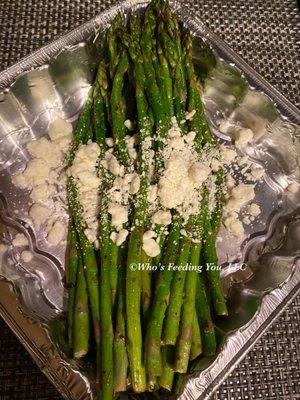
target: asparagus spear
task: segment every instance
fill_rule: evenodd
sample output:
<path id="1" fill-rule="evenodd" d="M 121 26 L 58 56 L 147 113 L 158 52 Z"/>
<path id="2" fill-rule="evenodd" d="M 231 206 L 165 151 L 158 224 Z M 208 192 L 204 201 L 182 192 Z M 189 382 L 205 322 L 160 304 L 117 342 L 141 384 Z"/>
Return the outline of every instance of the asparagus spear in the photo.
<path id="1" fill-rule="evenodd" d="M 146 387 L 146 382 L 145 369 L 143 361 L 142 352 L 143 345 L 142 340 L 142 335 L 140 311 L 141 297 L 141 276 L 140 271 L 132 269 L 132 265 L 136 265 L 141 258 L 141 254 L 143 230 L 141 226 L 136 226 L 130 236 L 128 251 L 127 262 L 126 287 L 126 312 L 127 334 L 127 348 L 130 365 L 131 380 L 134 391 L 139 392 L 145 391 Z"/>
<path id="2" fill-rule="evenodd" d="M 114 260 L 113 271 L 117 270 L 117 263 L 118 251 L 115 245 L 113 247 L 110 239 L 111 227 L 108 210 L 109 197 L 105 189 L 109 181 L 109 175 L 101 165 L 99 171 L 102 176 L 104 193 L 102 199 L 102 209 L 100 235 L 101 239 L 100 244 L 100 258 L 101 262 L 100 277 L 100 304 L 101 340 L 100 344 L 101 352 L 101 376 L 102 380 L 101 391 L 101 399 L 108 400 L 113 398 L 113 336 L 112 313 L 112 301 L 114 300 L 116 287 L 111 285 L 112 272 L 111 274 L 112 260 Z M 108 113 L 106 108 L 105 95 L 106 97 L 107 82 L 106 71 L 104 65 L 100 64 L 97 76 L 97 86 L 95 87 L 94 102 L 94 115 L 95 135 L 100 148 L 100 158 L 104 156 L 106 131 L 105 118 Z M 112 249 L 116 250 L 114 253 Z"/>
<path id="3" fill-rule="evenodd" d="M 120 392 L 126 391 L 126 384 L 128 365 L 128 358 L 126 348 L 126 343 L 125 339 L 126 335 L 125 316 L 125 293 L 126 265 L 123 263 L 126 262 L 126 258 L 124 254 L 127 248 L 125 247 L 121 249 L 120 262 L 120 269 L 118 277 L 117 303 L 116 314 L 116 323 L 114 337 L 114 389 L 115 393 Z"/>
<path id="4" fill-rule="evenodd" d="M 152 52 L 153 48 L 156 48 L 156 43 L 153 43 L 152 31 L 154 26 L 156 26 L 156 16 L 151 6 L 149 6 L 146 11 L 141 39 L 141 45 L 144 64 L 145 78 L 145 85 L 147 94 L 153 114 L 156 126 L 156 131 L 157 139 L 156 143 L 157 151 L 157 157 L 156 162 L 157 166 L 157 170 L 160 170 L 163 165 L 163 161 L 161 157 L 161 151 L 163 147 L 163 141 L 167 134 L 170 122 L 168 119 L 168 107 L 167 103 L 163 102 L 161 97 L 161 93 L 157 84 L 155 70 L 152 61 Z"/>
<path id="5" fill-rule="evenodd" d="M 170 345 L 175 345 L 178 334 L 179 325 L 180 319 L 180 314 L 183 298 L 184 287 L 186 276 L 186 270 L 179 270 L 174 273 L 171 288 L 171 294 L 168 306 L 164 323 L 163 340 L 163 344 Z M 191 241 L 186 235 L 181 239 L 180 246 L 180 251 L 177 264 L 182 267 L 187 264 L 189 260 L 189 256 Z"/>
<path id="6" fill-rule="evenodd" d="M 142 250 L 141 255 L 141 261 L 144 266 L 145 269 L 141 271 L 141 284 L 142 306 L 142 317 L 144 324 L 143 324 L 146 328 L 148 319 L 149 309 L 151 302 L 152 293 L 151 280 L 151 271 L 148 267 L 148 264 L 150 267 L 150 262 L 151 260 L 149 256 Z"/>
<path id="7" fill-rule="evenodd" d="M 101 384 L 101 398 L 104 400 L 108 400 L 113 398 L 113 338 L 112 315 L 110 276 L 110 257 L 109 253 L 110 249 L 110 224 L 108 223 L 109 215 L 107 211 L 107 204 L 104 204 L 105 210 L 102 216 L 101 237 L 100 254 L 101 262 L 100 285 L 100 302 L 101 340 L 101 378 L 102 376 Z M 107 203 L 108 199 L 106 195 L 104 195 L 103 203 Z"/>
<path id="8" fill-rule="evenodd" d="M 203 275 L 203 271 L 201 274 L 198 274 L 197 285 L 195 307 L 196 305 L 196 311 L 200 328 L 202 342 L 203 344 L 203 352 L 205 356 L 215 355 L 216 349 L 216 339 L 214 327 L 212 322 L 209 301 L 207 295 L 207 291 Z"/>
<path id="9" fill-rule="evenodd" d="M 197 141 L 197 149 L 200 154 L 201 150 L 201 146 L 204 144 L 209 147 L 207 149 L 215 143 L 207 124 L 201 99 L 199 85 L 197 81 L 192 62 L 192 42 L 191 35 L 187 34 L 185 39 L 186 67 L 189 84 L 188 85 L 189 110 L 197 109 L 190 126 L 194 128 L 198 134 L 196 137 Z M 204 251 L 207 263 L 216 266 L 217 264 L 217 257 L 215 245 L 217 220 L 219 220 L 221 211 L 221 202 L 219 201 L 222 197 L 221 192 L 218 190 L 218 197 L 217 201 L 218 207 L 215 211 L 215 215 L 214 230 L 212 227 L 209 217 L 209 213 L 207 201 L 203 201 L 205 208 L 203 221 L 204 229 Z M 228 313 L 222 289 L 220 275 L 218 270 L 211 268 L 207 268 L 207 274 L 215 310 L 218 315 L 227 315 Z"/>
<path id="10" fill-rule="evenodd" d="M 191 348 L 190 353 L 190 361 L 191 361 L 197 358 L 202 352 L 202 345 L 200 329 L 197 314 L 195 309 L 193 325 L 192 340 Z M 197 292 L 197 288 L 196 286 L 196 290 Z"/>
<path id="11" fill-rule="evenodd" d="M 76 283 L 78 267 L 78 241 L 76 231 L 73 223 L 71 228 L 70 243 L 70 250 L 69 257 L 68 276 L 69 294 L 68 303 L 68 336 L 69 344 L 72 349 L 73 346 L 73 337 L 74 331 L 73 327 L 74 321 L 74 311 L 75 295 Z"/>
<path id="12" fill-rule="evenodd" d="M 195 300 L 196 291 L 197 273 L 196 271 L 189 271 L 186 277 L 185 286 L 185 297 L 182 309 L 180 332 L 177 340 L 176 349 L 176 355 L 174 369 L 176 372 L 185 373 L 187 372 L 188 364 L 189 360 L 192 341 L 193 322 L 194 318 Z"/>
<path id="13" fill-rule="evenodd" d="M 150 377 L 160 375 L 162 371 L 161 348 L 162 327 L 166 309 L 167 308 L 173 271 L 167 266 L 176 262 L 178 249 L 178 244 L 180 236 L 181 222 L 180 218 L 176 216 L 167 240 L 166 250 L 163 256 L 163 263 L 166 267 L 158 276 L 155 289 L 153 302 L 149 319 L 148 327 L 145 340 L 145 353 L 147 373 Z"/>
<path id="14" fill-rule="evenodd" d="M 74 324 L 74 346 L 73 350 L 74 354 L 74 357 L 78 359 L 83 357 L 87 354 L 89 347 L 89 310 L 87 289 L 86 285 L 86 281 L 83 269 L 82 260 L 80 256 L 78 261 L 79 261 L 77 277 L 77 285 L 75 297 Z"/>
<path id="15" fill-rule="evenodd" d="M 209 217 L 208 203 L 206 202 L 204 203 L 205 211 L 205 216 L 203 220 L 204 234 L 205 241 L 204 242 L 204 249 L 205 261 L 207 265 L 206 272 L 207 277 L 209 284 L 213 305 L 215 310 L 218 315 L 227 315 L 228 313 L 226 303 L 223 292 L 220 276 L 219 270 L 217 269 L 217 265 L 218 261 L 215 244 L 215 238 Z"/>
<path id="16" fill-rule="evenodd" d="M 107 33 L 107 42 L 108 48 L 109 62 L 109 66 L 108 70 L 110 75 L 110 79 L 113 80 L 116 70 L 117 64 L 118 66 L 119 54 L 120 56 L 118 49 L 118 39 L 116 35 L 116 32 L 121 25 L 122 25 L 122 21 L 121 16 L 119 13 L 113 20 L 111 25 Z"/>
<path id="17" fill-rule="evenodd" d="M 114 242 L 110 241 L 110 247 L 109 251 L 110 255 L 110 270 L 109 268 L 110 283 L 112 302 L 111 300 L 112 307 L 112 311 L 114 308 L 114 306 L 117 293 L 118 277 L 118 266 L 119 248 Z"/>
<path id="18" fill-rule="evenodd" d="M 124 77 L 128 69 L 129 65 L 128 56 L 125 51 L 121 53 L 119 62 L 117 66 L 113 81 L 111 93 L 110 105 L 111 109 L 111 119 L 112 131 L 118 151 L 120 159 L 123 165 L 127 168 L 129 167 L 131 162 L 130 157 L 127 150 L 126 143 L 124 139 L 126 134 L 126 128 L 124 122 L 126 118 L 125 109 L 125 102 L 122 94 L 122 90 L 124 85 Z"/>
<path id="19" fill-rule="evenodd" d="M 162 361 L 163 369 L 161 374 L 158 379 L 159 385 L 160 387 L 169 391 L 173 390 L 172 389 L 174 378 L 174 370 L 173 366 L 174 358 L 174 350 L 173 346 L 170 346 L 166 345 L 168 346 L 163 346 L 162 351 Z"/>
<path id="20" fill-rule="evenodd" d="M 186 105 L 187 93 L 186 86 L 185 75 L 182 63 L 181 56 L 176 45 L 169 35 L 165 28 L 165 23 L 164 25 L 163 19 L 159 24 L 158 30 L 160 41 L 170 68 L 172 78 L 173 88 L 174 112 L 179 122 L 183 119 L 186 111 Z M 168 21 L 165 22 L 168 24 Z"/>
<path id="21" fill-rule="evenodd" d="M 128 350 L 132 384 L 135 391 L 140 392 L 146 390 L 146 381 L 145 370 L 142 358 L 142 337 L 140 311 L 141 295 L 141 290 L 144 290 L 143 303 L 144 310 L 148 310 L 148 303 L 151 286 L 148 271 L 140 271 L 132 269 L 132 265 L 136 265 L 142 261 L 145 256 L 142 250 L 142 242 L 145 225 L 147 221 L 147 206 L 148 176 L 148 148 L 143 146 L 143 142 L 152 132 L 152 128 L 148 113 L 149 109 L 144 91 L 145 75 L 141 54 L 139 46 L 138 21 L 136 18 L 132 17 L 130 21 L 131 31 L 131 35 L 129 39 L 122 31 L 123 41 L 128 50 L 133 63 L 135 84 L 136 88 L 136 96 L 138 123 L 140 134 L 139 140 L 140 144 L 140 151 L 138 157 L 138 168 L 141 176 L 140 189 L 137 195 L 136 202 L 136 207 L 134 211 L 134 227 L 130 236 L 128 249 L 126 283 L 126 298 Z"/>
<path id="22" fill-rule="evenodd" d="M 100 316 L 99 309 L 98 271 L 97 263 L 94 251 L 93 245 L 89 242 L 84 233 L 85 225 L 81 217 L 82 213 L 81 205 L 79 203 L 77 199 L 77 193 L 76 186 L 72 177 L 69 177 L 67 185 L 68 187 L 68 197 L 70 206 L 72 213 L 75 226 L 79 239 L 79 246 L 82 254 L 83 262 L 83 267 L 86 279 L 94 328 L 94 333 L 97 347 L 99 347 L 100 340 L 99 317 Z M 85 107 L 79 119 L 74 135 L 72 147 L 69 154 L 68 161 L 69 166 L 71 166 L 75 156 L 75 153 L 80 143 L 91 138 L 85 134 L 91 123 L 93 103 L 92 97 L 94 88 L 90 89 Z M 90 131 L 87 132 L 91 135 Z"/>
<path id="23" fill-rule="evenodd" d="M 192 39 L 191 35 L 187 32 L 183 45 L 184 45 L 185 57 L 186 72 L 188 84 L 188 108 L 189 112 L 196 110 L 196 114 L 194 115 L 192 119 L 189 123 L 191 129 L 198 133 L 197 134 L 195 139 L 196 149 L 201 154 L 203 144 L 210 146 L 214 144 L 214 140 L 211 134 L 205 118 L 204 108 L 202 102 L 200 93 L 201 88 L 196 76 L 193 65 L 192 50 Z"/>
<path id="24" fill-rule="evenodd" d="M 93 92 L 94 88 L 92 86 L 88 93 L 87 98 L 84 109 L 79 118 L 75 131 L 73 135 L 73 140 L 71 148 L 68 155 L 68 166 L 72 165 L 75 155 L 76 150 L 77 150 L 80 143 L 86 141 L 86 133 L 89 132 L 89 128 L 91 124 L 92 113 L 93 103 Z"/>

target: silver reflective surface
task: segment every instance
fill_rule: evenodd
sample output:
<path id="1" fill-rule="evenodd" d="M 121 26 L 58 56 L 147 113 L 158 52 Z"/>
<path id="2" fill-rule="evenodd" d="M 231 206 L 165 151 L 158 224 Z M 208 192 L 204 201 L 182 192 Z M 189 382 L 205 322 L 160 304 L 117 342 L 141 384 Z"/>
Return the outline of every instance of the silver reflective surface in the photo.
<path id="1" fill-rule="evenodd" d="M 224 285 L 228 298 L 230 314 L 228 318 L 218 322 L 220 334 L 225 338 L 219 355 L 210 366 L 198 364 L 185 386 L 181 399 L 203 399 L 211 393 L 283 308 L 294 296 L 300 282 L 299 260 L 300 250 L 300 190 L 287 196 L 286 188 L 290 182 L 300 182 L 299 162 L 300 146 L 300 113 L 241 60 L 222 42 L 198 21 L 190 17 L 182 2 L 173 4 L 195 35 L 195 60 L 200 62 L 198 52 L 200 37 L 205 37 L 217 54 L 217 64 L 205 85 L 204 97 L 207 114 L 214 133 L 226 142 L 230 142 L 235 130 L 240 127 L 251 128 L 255 134 L 255 142 L 247 148 L 247 153 L 252 161 L 264 167 L 266 172 L 262 181 L 258 184 L 254 201 L 260 205 L 262 211 L 258 220 L 246 227 L 246 237 L 238 243 L 231 239 L 221 227 L 223 241 L 218 243 L 219 260 L 225 266 L 222 272 Z M 65 306 L 64 289 L 64 271 L 66 263 L 66 247 L 63 243 L 54 248 L 47 243 L 43 229 L 35 230 L 28 215 L 31 202 L 27 192 L 12 186 L 11 176 L 24 168 L 29 157 L 24 146 L 30 139 L 47 135 L 48 123 L 60 115 L 75 124 L 93 75 L 99 56 L 92 39 L 97 31 L 100 36 L 119 8 L 124 15 L 128 15 L 128 10 L 141 8 L 147 3 L 136 0 L 115 7 L 31 56 L 3 73 L 0 82 L 3 91 L 0 96 L 0 240 L 7 245 L 6 251 L 0 255 L 0 310 L 5 319 L 20 338 L 40 366 L 67 399 L 92 399 L 93 378 L 68 359 L 64 346 L 60 320 Z M 23 232 L 29 240 L 29 247 L 35 255 L 30 263 L 24 263 L 18 250 L 11 245 L 12 239 L 18 232 Z M 242 270 L 232 272 L 229 261 L 248 265 Z M 230 129 L 219 131 L 225 122 L 230 125 Z"/>

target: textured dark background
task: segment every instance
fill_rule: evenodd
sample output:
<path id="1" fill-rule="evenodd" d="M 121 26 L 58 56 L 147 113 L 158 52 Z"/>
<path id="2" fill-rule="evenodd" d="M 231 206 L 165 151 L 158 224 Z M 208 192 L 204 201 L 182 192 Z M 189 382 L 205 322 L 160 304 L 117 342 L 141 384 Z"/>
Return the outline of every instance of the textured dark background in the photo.
<path id="1" fill-rule="evenodd" d="M 300 17 L 295 0 L 187 0 L 192 13 L 199 15 L 208 26 L 218 34 L 253 67 L 291 101 L 299 106 L 299 92 L 300 50 L 299 45 Z M 300 399 L 300 296 L 292 304 L 264 335 L 245 359 L 221 386 L 213 399 L 218 400 L 254 400 L 258 399 L 269 400 L 293 400 Z M 22 58 L 57 37 L 91 18 L 114 2 L 109 0 L 0 0 L 0 55 L 1 71 Z M 0 400 L 61 400 L 60 396 L 38 369 L 27 353 L 2 320 L 0 320 Z"/>

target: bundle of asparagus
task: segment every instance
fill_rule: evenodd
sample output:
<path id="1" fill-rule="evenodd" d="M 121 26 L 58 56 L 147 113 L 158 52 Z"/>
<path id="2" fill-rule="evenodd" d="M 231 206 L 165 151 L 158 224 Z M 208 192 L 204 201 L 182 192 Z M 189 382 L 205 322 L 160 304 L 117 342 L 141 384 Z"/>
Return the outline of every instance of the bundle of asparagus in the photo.
<path id="1" fill-rule="evenodd" d="M 227 311 L 218 270 L 211 268 L 202 271 L 171 268 L 167 266 L 198 266 L 202 263 L 218 264 L 215 243 L 221 219 L 223 199 L 222 186 L 222 168 L 209 172 L 197 187 L 196 210 L 183 213 L 181 208 L 169 206 L 157 197 L 153 203 L 149 199 L 170 168 L 171 161 L 166 158 L 168 143 L 187 143 L 194 145 L 194 157 L 206 162 L 212 154 L 217 154 L 218 145 L 213 138 L 207 124 L 201 99 L 201 86 L 195 73 L 192 57 L 192 39 L 190 33 L 183 29 L 167 4 L 159 0 L 152 0 L 143 15 L 130 16 L 126 25 L 117 15 L 108 31 L 106 39 L 106 57 L 100 62 L 96 76 L 74 134 L 73 145 L 69 155 L 68 193 L 72 217 L 70 244 L 68 321 L 69 342 L 75 359 L 83 358 L 96 347 L 96 373 L 100 399 L 111 400 L 116 393 L 129 390 L 140 393 L 161 388 L 172 391 L 175 374 L 186 374 L 190 362 L 202 355 L 215 355 L 217 345 L 212 315 L 226 315 Z M 121 187 L 125 181 L 130 185 L 129 195 L 123 195 Z M 84 167 L 87 158 L 93 169 L 93 174 Z M 93 157 L 88 156 L 87 149 L 93 152 Z M 89 210 L 90 202 L 93 207 L 92 216 Z M 88 190 L 82 183 L 89 181 Z M 91 220 L 93 227 L 95 238 L 91 232 Z M 94 328 L 90 332 L 90 320 Z"/>

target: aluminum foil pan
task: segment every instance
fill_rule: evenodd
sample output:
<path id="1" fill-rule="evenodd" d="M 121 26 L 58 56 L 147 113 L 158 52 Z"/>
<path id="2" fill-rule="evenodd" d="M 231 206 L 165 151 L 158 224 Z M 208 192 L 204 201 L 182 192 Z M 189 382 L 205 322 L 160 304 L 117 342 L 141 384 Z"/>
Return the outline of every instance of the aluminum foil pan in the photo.
<path id="1" fill-rule="evenodd" d="M 298 292 L 300 285 L 300 191 L 290 194 L 285 190 L 291 182 L 300 182 L 299 164 L 300 146 L 300 112 L 251 68 L 220 39 L 206 28 L 200 20 L 190 15 L 183 2 L 171 3 L 195 37 L 195 61 L 198 62 L 197 44 L 202 37 L 211 46 L 217 59 L 217 64 L 205 85 L 205 107 L 210 124 L 215 134 L 225 141 L 229 141 L 235 128 L 241 126 L 252 129 L 255 133 L 255 141 L 247 150 L 251 161 L 265 167 L 265 176 L 256 189 L 255 201 L 262 209 L 260 217 L 255 223 L 246 227 L 247 238 L 240 243 L 231 240 L 222 232 L 223 240 L 218 246 L 219 259 L 223 264 L 222 277 L 228 300 L 230 316 L 218 324 L 218 330 L 224 341 L 217 358 L 196 365 L 186 382 L 180 399 L 206 399 L 245 355 L 264 331 Z M 66 399 L 93 400 L 93 376 L 89 368 L 70 361 L 64 342 L 63 321 L 66 302 L 64 284 L 66 243 L 53 247 L 47 243 L 43 229 L 35 230 L 28 215 L 31 200 L 26 192 L 11 185 L 11 176 L 22 169 L 29 159 L 24 147 L 29 140 L 46 135 L 49 122 L 60 115 L 75 124 L 92 79 L 100 54 L 94 43 L 95 36 L 102 36 L 115 14 L 120 12 L 126 17 L 129 11 L 144 8 L 147 2 L 131 0 L 112 8 L 54 42 L 44 47 L 2 73 L 0 79 L 0 241 L 7 249 L 0 253 L 0 313 L 30 353 L 39 366 Z M 12 239 L 18 231 L 24 233 L 30 242 L 28 246 L 34 255 L 31 262 L 24 263 L 18 251 L 12 244 Z M 232 269 L 232 263 L 243 268 Z"/>

